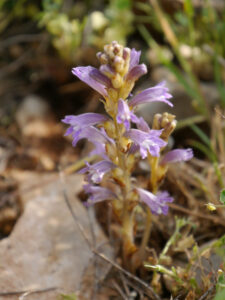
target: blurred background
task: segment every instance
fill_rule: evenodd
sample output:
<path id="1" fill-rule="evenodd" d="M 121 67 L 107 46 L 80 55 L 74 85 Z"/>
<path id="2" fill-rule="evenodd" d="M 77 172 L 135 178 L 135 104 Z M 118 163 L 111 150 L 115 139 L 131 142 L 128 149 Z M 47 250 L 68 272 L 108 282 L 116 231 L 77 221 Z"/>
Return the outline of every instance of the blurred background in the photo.
<path id="1" fill-rule="evenodd" d="M 76 148 L 72 148 L 70 138 L 64 137 L 65 127 L 60 120 L 65 116 L 87 112 L 104 112 L 98 94 L 71 74 L 71 67 L 92 65 L 98 67 L 96 52 L 101 51 L 104 45 L 115 40 L 124 45 L 142 51 L 141 61 L 147 65 L 149 72 L 138 81 L 134 92 L 154 85 L 165 80 L 173 97 L 174 108 L 170 110 L 163 102 L 140 107 L 139 113 L 151 124 L 153 114 L 167 111 L 177 116 L 178 124 L 172 138 L 169 142 L 169 147 L 193 148 L 195 156 L 189 163 L 171 166 L 164 187 L 176 198 L 170 209 L 169 216 L 156 220 L 152 233 L 151 246 L 157 254 L 173 234 L 175 221 L 174 216 L 189 218 L 193 223 L 182 237 L 180 245 L 172 253 L 186 252 L 187 248 L 207 245 L 217 239 L 217 251 L 224 260 L 224 244 L 225 210 L 225 191 L 219 199 L 220 192 L 225 186 L 225 133 L 224 128 L 225 112 L 225 0 L 219 0 L 79 0 L 0 0 L 0 239 L 7 237 L 12 231 L 14 225 L 21 215 L 27 203 L 25 195 L 36 188 L 42 190 L 43 186 L 57 181 L 59 168 L 69 174 L 80 168 L 79 162 L 87 153 L 87 145 L 81 140 Z M 187 291 L 194 289 L 198 295 L 205 293 L 211 286 L 210 280 L 204 279 L 200 291 L 195 287 L 191 273 L 185 276 Z M 106 233 L 108 215 L 101 206 L 96 214 Z M 225 276 L 221 275 L 221 287 L 225 287 Z M 145 180 L 146 174 L 139 171 L 141 180 Z M 206 210 L 206 205 L 211 202 L 211 212 Z M 175 289 L 169 282 L 167 290 Z M 56 193 L 61 193 L 60 187 L 55 187 Z M 31 219 L 37 221 L 31 213 Z M 220 205 L 217 209 L 214 205 Z"/>
<path id="2" fill-rule="evenodd" d="M 0 170 L 1 176 L 0 193 L 0 236 L 7 236 L 22 210 L 16 193 L 18 181 L 22 177 L 15 174 L 22 170 L 49 172 L 57 171 L 59 166 L 64 168 L 83 155 L 83 142 L 75 149 L 71 147 L 71 142 L 63 136 L 65 129 L 60 120 L 67 114 L 76 114 L 87 111 L 101 111 L 102 107 L 97 94 L 71 74 L 71 68 L 80 65 L 89 65 L 98 66 L 96 52 L 101 51 L 104 45 L 114 40 L 131 48 L 142 50 L 141 61 L 147 64 L 149 72 L 137 85 L 137 90 L 145 88 L 166 80 L 173 98 L 174 108 L 169 111 L 176 115 L 179 122 L 172 143 L 182 147 L 193 146 L 197 157 L 212 163 L 215 179 L 216 193 L 223 185 L 223 175 L 219 167 L 224 161 L 223 112 L 225 104 L 225 89 L 224 85 L 225 75 L 225 4 L 223 0 L 135 0 L 87 1 L 63 0 L 0 0 Z M 163 104 L 142 107 L 140 112 L 150 124 L 154 112 L 163 112 L 169 109 Z M 207 185 L 208 177 L 204 177 L 200 185 Z M 198 168 L 205 167 L 199 163 Z"/>

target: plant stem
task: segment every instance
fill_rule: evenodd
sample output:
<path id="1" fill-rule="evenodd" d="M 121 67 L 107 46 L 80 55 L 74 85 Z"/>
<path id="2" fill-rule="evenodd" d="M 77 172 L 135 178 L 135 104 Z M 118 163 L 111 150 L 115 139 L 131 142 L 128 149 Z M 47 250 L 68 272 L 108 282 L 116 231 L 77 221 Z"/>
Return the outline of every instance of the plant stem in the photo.
<path id="1" fill-rule="evenodd" d="M 151 231 L 152 225 L 152 214 L 150 210 L 151 209 L 147 209 L 146 217 L 145 228 L 140 248 L 140 259 L 141 261 L 144 260 L 145 252 L 146 247 L 148 243 Z M 148 158 L 148 160 L 151 167 L 150 185 L 152 193 L 156 194 L 157 192 L 158 186 L 157 182 L 158 176 L 157 177 L 158 161 L 158 157 L 152 157 L 149 153 Z"/>
<path id="2" fill-rule="evenodd" d="M 116 143 L 118 160 L 118 164 L 121 169 L 122 169 L 123 173 L 124 185 L 122 188 L 123 198 L 122 221 L 123 245 L 122 244 L 123 257 L 123 261 L 125 265 L 126 265 L 129 260 L 127 258 L 133 251 L 135 249 L 133 233 L 133 217 L 129 207 L 129 195 L 131 188 L 130 177 L 130 173 L 127 167 L 126 156 L 121 150 L 121 132 L 115 117 L 114 116 L 114 120 L 116 139 Z"/>
<path id="3" fill-rule="evenodd" d="M 150 210 L 151 209 L 147 209 L 146 218 L 145 228 L 140 248 L 140 261 L 142 261 L 144 260 L 145 252 L 146 247 L 148 243 L 151 231 L 152 225 L 152 214 Z"/>

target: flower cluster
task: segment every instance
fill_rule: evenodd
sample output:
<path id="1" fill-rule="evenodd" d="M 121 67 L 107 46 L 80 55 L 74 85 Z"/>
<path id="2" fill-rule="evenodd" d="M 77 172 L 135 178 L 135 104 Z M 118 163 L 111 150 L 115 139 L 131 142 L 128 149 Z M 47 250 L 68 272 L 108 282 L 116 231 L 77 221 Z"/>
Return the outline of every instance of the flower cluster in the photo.
<path id="1" fill-rule="evenodd" d="M 170 106 L 174 105 L 170 102 L 171 96 L 165 82 L 144 90 L 133 96 L 131 92 L 136 81 L 143 75 L 147 73 L 147 68 L 145 64 L 139 64 L 141 52 L 121 46 L 115 41 L 104 47 L 104 51 L 97 54 L 100 65 L 99 69 L 90 66 L 73 68 L 72 72 L 81 80 L 98 92 L 102 97 L 102 101 L 105 107 L 106 115 L 95 113 L 86 113 L 76 116 L 66 116 L 63 122 L 69 125 L 66 135 L 72 135 L 74 147 L 80 139 L 86 139 L 93 144 L 94 148 L 91 154 L 98 154 L 99 160 L 92 165 L 86 162 L 86 167 L 79 172 L 87 174 L 86 179 L 88 183 L 83 188 L 89 196 L 86 204 L 91 205 L 104 200 L 112 200 L 112 205 L 115 212 L 121 219 L 124 234 L 129 241 L 133 242 L 133 232 L 134 220 L 131 216 L 135 206 L 141 203 L 148 206 L 151 212 L 155 215 L 168 213 L 168 203 L 174 201 L 167 192 L 158 190 L 159 186 L 166 174 L 168 163 L 190 160 L 193 154 L 191 149 L 183 150 L 173 150 L 163 155 L 162 152 L 166 147 L 169 137 L 176 125 L 175 117 L 167 113 L 155 115 L 151 129 L 142 117 L 135 115 L 136 108 L 144 103 L 163 102 Z M 140 159 L 147 159 L 150 165 L 150 191 L 138 187 L 133 184 L 132 171 Z"/>

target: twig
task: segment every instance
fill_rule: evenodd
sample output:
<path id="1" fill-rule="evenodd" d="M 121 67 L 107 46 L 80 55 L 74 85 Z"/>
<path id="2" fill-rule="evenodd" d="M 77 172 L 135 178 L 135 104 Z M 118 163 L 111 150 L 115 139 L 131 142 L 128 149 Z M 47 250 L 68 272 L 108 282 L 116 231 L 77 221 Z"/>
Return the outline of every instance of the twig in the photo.
<path id="1" fill-rule="evenodd" d="M 71 205 L 66 192 L 65 188 L 63 187 L 63 194 L 65 202 L 72 216 L 74 221 L 80 232 L 90 249 L 92 253 L 99 257 L 106 262 L 113 266 L 113 267 L 121 272 L 130 278 L 137 282 L 148 290 L 156 300 L 160 300 L 160 298 L 154 291 L 152 287 L 151 287 L 145 282 L 136 276 L 122 268 L 122 267 L 113 261 L 102 253 L 100 253 L 94 248 L 93 247 L 85 231 L 79 221 Z M 64 182 L 64 177 L 62 172 L 60 172 L 60 177 L 63 184 Z"/>
<path id="2" fill-rule="evenodd" d="M 10 292 L 0 292 L 0 296 L 10 296 L 24 294 L 30 293 L 28 294 L 41 293 L 42 293 L 58 289 L 58 287 L 52 287 L 43 289 L 31 290 L 25 290 Z"/>
<path id="3" fill-rule="evenodd" d="M 126 279 L 125 279 L 123 274 L 121 273 L 119 273 L 120 275 L 123 286 L 127 296 L 128 294 L 129 296 L 129 289 L 126 282 Z"/>
<path id="4" fill-rule="evenodd" d="M 215 284 L 213 284 L 199 299 L 197 300 L 203 300 L 207 298 L 207 296 L 211 294 L 215 288 Z"/>
<path id="5" fill-rule="evenodd" d="M 219 218 L 215 216 L 206 215 L 193 211 L 190 210 L 180 206 L 173 203 L 169 203 L 169 206 L 173 209 L 186 213 L 190 215 L 192 215 L 200 218 L 207 219 L 217 224 L 219 224 L 225 227 L 225 222 Z"/>
<path id="6" fill-rule="evenodd" d="M 113 285 L 116 290 L 120 295 L 122 298 L 122 299 L 127 300 L 128 300 L 127 296 L 126 296 L 120 287 L 115 281 L 114 279 L 113 281 Z"/>
<path id="7" fill-rule="evenodd" d="M 16 71 L 19 68 L 23 65 L 25 61 L 26 61 L 30 58 L 32 53 L 33 53 L 33 50 L 31 49 L 26 52 L 17 59 L 11 63 L 0 69 L 0 79 L 9 74 Z"/>
<path id="8" fill-rule="evenodd" d="M 18 35 L 10 37 L 2 41 L 0 47 L 0 51 L 5 48 L 8 48 L 10 46 L 18 43 L 27 42 L 39 41 L 43 39 L 44 34 L 20 34 L 22 35 Z"/>

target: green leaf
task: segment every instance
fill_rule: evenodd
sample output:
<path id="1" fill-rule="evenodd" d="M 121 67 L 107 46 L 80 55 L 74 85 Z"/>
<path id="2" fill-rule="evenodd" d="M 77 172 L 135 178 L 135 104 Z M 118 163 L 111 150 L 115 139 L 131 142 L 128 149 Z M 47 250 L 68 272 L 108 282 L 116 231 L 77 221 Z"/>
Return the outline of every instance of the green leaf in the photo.
<path id="1" fill-rule="evenodd" d="M 61 294 L 61 299 L 64 300 L 77 300 L 77 298 L 75 294 L 67 295 Z"/>
<path id="2" fill-rule="evenodd" d="M 216 294 L 215 298 L 213 299 L 216 300 L 224 300 L 225 298 L 225 289 L 222 290 Z"/>
<path id="3" fill-rule="evenodd" d="M 122 10 L 131 8 L 131 1 L 129 0 L 113 0 L 115 1 L 114 3 L 117 8 Z"/>
<path id="4" fill-rule="evenodd" d="M 220 193 L 220 202 L 225 205 L 225 189 L 223 189 Z"/>

